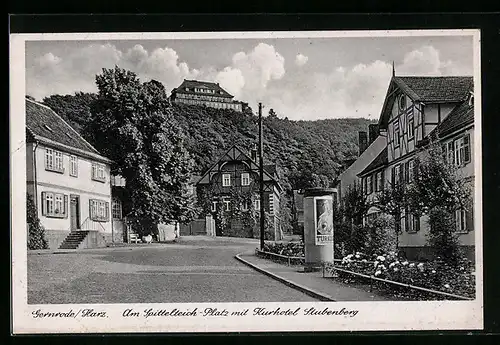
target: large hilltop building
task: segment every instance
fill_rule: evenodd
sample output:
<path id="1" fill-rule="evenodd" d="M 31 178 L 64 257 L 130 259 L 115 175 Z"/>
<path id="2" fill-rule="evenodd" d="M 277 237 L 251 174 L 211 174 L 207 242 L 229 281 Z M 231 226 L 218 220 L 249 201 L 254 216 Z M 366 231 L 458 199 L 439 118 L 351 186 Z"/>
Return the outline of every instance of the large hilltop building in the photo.
<path id="1" fill-rule="evenodd" d="M 194 105 L 204 105 L 209 107 L 225 109 L 233 109 L 237 111 L 242 111 L 246 105 L 246 103 L 234 100 L 234 96 L 225 91 L 218 83 L 185 79 L 180 86 L 172 90 L 170 98 L 172 102 L 189 104 Z"/>

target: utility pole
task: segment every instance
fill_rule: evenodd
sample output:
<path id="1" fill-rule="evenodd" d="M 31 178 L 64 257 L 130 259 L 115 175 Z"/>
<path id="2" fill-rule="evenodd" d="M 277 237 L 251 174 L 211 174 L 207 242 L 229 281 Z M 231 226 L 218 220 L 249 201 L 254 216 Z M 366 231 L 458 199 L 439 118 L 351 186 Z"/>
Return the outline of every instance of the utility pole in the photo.
<path id="1" fill-rule="evenodd" d="M 259 153 L 260 187 L 260 249 L 264 251 L 264 241 L 265 231 L 264 229 L 265 224 L 264 199 L 264 178 L 263 147 L 263 133 L 262 110 L 262 103 L 259 103 Z"/>

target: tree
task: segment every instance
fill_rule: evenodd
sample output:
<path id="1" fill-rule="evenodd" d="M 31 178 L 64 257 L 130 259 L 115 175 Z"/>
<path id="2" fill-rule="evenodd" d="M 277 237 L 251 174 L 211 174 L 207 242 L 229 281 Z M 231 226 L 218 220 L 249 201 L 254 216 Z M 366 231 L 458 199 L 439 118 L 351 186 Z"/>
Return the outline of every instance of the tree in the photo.
<path id="1" fill-rule="evenodd" d="M 393 184 L 389 183 L 388 186 L 381 191 L 379 193 L 376 197 L 374 204 L 381 212 L 387 215 L 392 216 L 393 220 L 393 226 L 396 237 L 397 238 L 401 232 L 401 218 L 403 210 L 407 209 L 408 201 L 406 193 L 407 193 L 405 185 L 402 183 L 397 183 Z M 396 251 L 398 247 L 398 241 L 396 241 Z"/>
<path id="2" fill-rule="evenodd" d="M 366 197 L 359 183 L 355 182 L 348 187 L 341 200 L 341 202 L 337 212 L 339 216 L 334 218 L 336 235 L 335 236 L 335 243 L 339 244 L 338 248 L 343 246 L 343 251 L 351 252 L 363 250 L 367 239 L 367 235 L 362 226 L 363 217 L 367 212 L 370 206 Z"/>
<path id="3" fill-rule="evenodd" d="M 86 131 L 91 115 L 90 110 L 91 104 L 96 100 L 97 95 L 93 93 L 76 92 L 74 95 L 53 95 L 44 98 L 42 102 L 53 110 L 65 120 L 86 139 L 92 139 L 92 135 Z"/>
<path id="4" fill-rule="evenodd" d="M 48 249 L 48 245 L 45 238 L 45 230 L 41 224 L 37 214 L 37 210 L 34 203 L 33 198 L 30 194 L 27 194 L 27 214 L 28 236 L 28 250 L 44 249 Z"/>
<path id="5" fill-rule="evenodd" d="M 140 230 L 145 234 L 157 232 L 155 224 L 174 221 L 187 222 L 195 216 L 195 211 L 187 197 L 187 187 L 193 168 L 193 162 L 184 145 L 184 136 L 173 116 L 163 85 L 155 81 L 141 83 L 135 73 L 116 67 L 112 69 L 103 69 L 102 74 L 95 76 L 99 92 L 91 108 L 92 117 L 89 127 L 94 135 L 94 144 L 101 153 L 113 160 L 112 173 L 123 176 L 131 199 L 132 209 L 130 216 L 142 225 Z"/>
<path id="6" fill-rule="evenodd" d="M 472 207 L 472 194 L 466 180 L 457 175 L 457 168 L 446 161 L 440 146 L 436 142 L 431 142 L 426 152 L 416 158 L 416 170 L 414 181 L 408 189 L 409 206 L 413 213 L 428 215 L 430 228 L 428 235 L 429 244 L 434 248 L 436 255 L 450 264 L 455 265 L 459 262 L 460 256 L 459 242 L 455 229 L 454 212 L 461 209 L 467 209 Z"/>

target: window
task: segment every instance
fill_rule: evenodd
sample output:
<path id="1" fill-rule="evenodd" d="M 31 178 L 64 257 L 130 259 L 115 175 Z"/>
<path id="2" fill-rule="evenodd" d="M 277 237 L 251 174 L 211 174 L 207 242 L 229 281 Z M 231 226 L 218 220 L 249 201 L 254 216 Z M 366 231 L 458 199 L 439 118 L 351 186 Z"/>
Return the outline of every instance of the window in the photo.
<path id="1" fill-rule="evenodd" d="M 400 136 L 399 125 L 398 121 L 400 120 L 397 120 L 394 124 L 394 137 L 395 147 L 398 147 L 400 144 Z"/>
<path id="2" fill-rule="evenodd" d="M 97 181 L 104 182 L 105 182 L 106 178 L 105 173 L 105 169 L 104 165 L 98 164 L 96 163 L 92 163 L 92 179 Z"/>
<path id="3" fill-rule="evenodd" d="M 226 211 L 230 211 L 230 200 L 228 199 L 223 199 L 224 209 Z"/>
<path id="4" fill-rule="evenodd" d="M 394 175 L 393 180 L 394 178 L 394 183 L 395 185 L 399 183 L 400 181 L 400 168 L 401 168 L 399 164 L 395 166 L 394 171 Z"/>
<path id="5" fill-rule="evenodd" d="M 410 181 L 410 172 L 409 165 L 410 161 L 406 161 L 404 164 L 404 179 L 405 183 L 409 183 Z"/>
<path id="6" fill-rule="evenodd" d="M 372 176 L 368 176 L 367 179 L 367 194 L 371 194 L 372 192 Z"/>
<path id="7" fill-rule="evenodd" d="M 211 210 L 211 212 L 216 212 L 217 208 L 217 201 L 212 201 Z"/>
<path id="8" fill-rule="evenodd" d="M 404 94 L 401 94 L 398 99 L 398 102 L 399 110 L 404 111 L 406 108 L 406 98 Z"/>
<path id="9" fill-rule="evenodd" d="M 48 170 L 56 172 L 64 173 L 63 162 L 63 156 L 62 152 L 47 148 L 46 150 L 45 159 L 45 166 L 46 170 Z"/>
<path id="10" fill-rule="evenodd" d="M 467 223 L 466 219 L 467 217 L 465 209 L 455 210 L 455 226 L 456 232 L 461 233 L 466 233 L 467 231 Z"/>
<path id="11" fill-rule="evenodd" d="M 62 218 L 67 218 L 67 206 L 68 200 L 68 196 L 60 193 L 46 192 L 42 192 L 42 215 L 49 217 Z"/>
<path id="12" fill-rule="evenodd" d="M 376 191 L 382 191 L 384 189 L 383 182 L 383 171 L 376 173 Z"/>
<path id="13" fill-rule="evenodd" d="M 256 210 L 260 210 L 260 201 L 259 196 L 257 196 L 254 201 L 254 209 Z"/>
<path id="14" fill-rule="evenodd" d="M 222 178 L 222 182 L 224 187 L 231 186 L 231 175 L 229 174 L 223 174 Z"/>
<path id="15" fill-rule="evenodd" d="M 407 124 L 408 128 L 408 138 L 410 139 L 414 137 L 414 117 L 412 113 L 408 118 Z"/>
<path id="16" fill-rule="evenodd" d="M 78 177 L 78 159 L 77 157 L 72 155 L 71 157 L 70 155 L 70 176 Z"/>
<path id="17" fill-rule="evenodd" d="M 447 162 L 453 165 L 462 166 L 470 162 L 471 162 L 471 156 L 470 137 L 469 133 L 459 138 L 449 142 L 444 146 L 446 150 L 445 154 L 447 158 Z"/>
<path id="18" fill-rule="evenodd" d="M 122 219 L 122 204 L 120 199 L 114 198 L 112 204 L 112 218 L 115 219 Z"/>
<path id="19" fill-rule="evenodd" d="M 405 209 L 405 218 L 404 216 L 405 222 L 405 228 L 408 233 L 415 233 L 419 231 L 420 229 L 420 219 L 418 215 L 410 214 Z"/>
<path id="20" fill-rule="evenodd" d="M 241 176 L 241 184 L 242 186 L 246 186 L 250 185 L 250 178 L 249 173 L 242 173 Z"/>
<path id="21" fill-rule="evenodd" d="M 109 221 L 109 203 L 105 201 L 101 200 L 94 199 L 90 199 L 89 201 L 90 207 L 90 218 L 95 221 L 105 221 L 103 222 Z"/>
<path id="22" fill-rule="evenodd" d="M 415 168 L 413 159 L 408 161 L 408 183 L 412 183 L 414 178 Z"/>
<path id="23" fill-rule="evenodd" d="M 249 208 L 249 204 L 247 200 L 244 200 L 241 205 L 241 210 L 243 211 L 247 211 Z"/>

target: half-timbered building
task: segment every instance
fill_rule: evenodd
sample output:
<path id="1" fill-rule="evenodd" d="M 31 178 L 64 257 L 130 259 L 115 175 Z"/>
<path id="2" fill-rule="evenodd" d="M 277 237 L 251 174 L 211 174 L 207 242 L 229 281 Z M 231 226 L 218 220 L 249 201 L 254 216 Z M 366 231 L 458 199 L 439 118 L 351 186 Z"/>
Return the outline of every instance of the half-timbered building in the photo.
<path id="1" fill-rule="evenodd" d="M 473 156 L 472 152 L 474 119 L 473 98 L 473 77 L 400 77 L 393 75 L 389 85 L 379 120 L 380 134 L 386 138 L 386 148 L 364 169 L 357 174 L 361 178 L 364 192 L 368 195 L 374 195 L 388 184 L 411 183 L 413 179 L 416 155 L 425 152 L 431 135 L 441 143 L 449 162 L 455 165 L 459 176 L 472 181 L 474 175 Z M 427 242 L 428 225 L 426 217 L 418 217 L 403 211 L 400 226 L 399 246 L 408 257 L 427 257 L 431 254 Z M 474 240 L 472 214 L 468 211 L 457 211 L 456 216 L 457 230 L 461 244 L 468 249 L 469 257 L 473 259 Z M 376 208 L 372 210 L 373 214 L 377 212 Z"/>
<path id="2" fill-rule="evenodd" d="M 204 212 L 212 214 L 216 222 L 216 235 L 222 235 L 248 237 L 256 237 L 258 233 L 258 223 L 246 222 L 245 219 L 255 219 L 259 217 L 260 208 L 263 207 L 268 219 L 272 232 L 271 237 L 276 240 L 282 239 L 282 234 L 279 216 L 281 186 L 278 181 L 279 177 L 275 165 L 265 165 L 263 177 L 264 185 L 264 198 L 262 206 L 260 197 L 259 172 L 258 158 L 256 150 L 252 150 L 249 154 L 235 144 L 221 156 L 202 176 L 197 184 L 198 198 L 207 198 L 211 200 L 199 200 L 201 204 L 208 205 Z M 230 223 L 223 226 L 219 220 L 223 216 L 230 219 Z"/>

